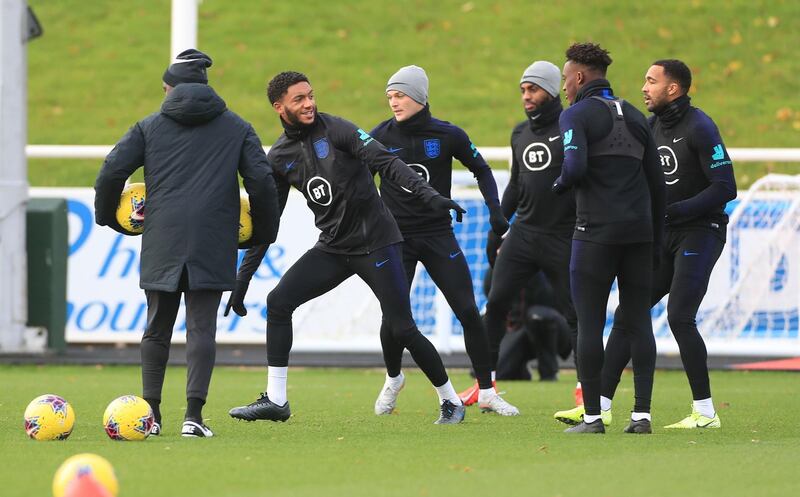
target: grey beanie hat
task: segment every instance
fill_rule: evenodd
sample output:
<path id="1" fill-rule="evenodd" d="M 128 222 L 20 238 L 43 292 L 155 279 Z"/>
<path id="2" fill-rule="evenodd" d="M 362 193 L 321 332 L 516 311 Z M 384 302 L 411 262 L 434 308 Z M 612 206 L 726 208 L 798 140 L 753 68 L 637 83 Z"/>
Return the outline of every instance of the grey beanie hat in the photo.
<path id="1" fill-rule="evenodd" d="M 413 65 L 403 67 L 390 77 L 387 83 L 386 91 L 394 90 L 403 92 L 417 102 L 423 105 L 427 105 L 429 81 L 423 68 Z"/>
<path id="2" fill-rule="evenodd" d="M 195 49 L 188 49 L 178 54 L 174 62 L 168 67 L 163 76 L 163 81 L 173 87 L 181 83 L 200 83 L 207 84 L 208 80 L 206 68 L 212 66 L 212 60 L 207 54 Z"/>
<path id="3" fill-rule="evenodd" d="M 559 89 L 561 78 L 561 72 L 557 66 L 550 62 L 544 61 L 536 61 L 525 70 L 519 84 L 527 82 L 539 86 L 552 96 L 556 98 L 559 94 Z"/>

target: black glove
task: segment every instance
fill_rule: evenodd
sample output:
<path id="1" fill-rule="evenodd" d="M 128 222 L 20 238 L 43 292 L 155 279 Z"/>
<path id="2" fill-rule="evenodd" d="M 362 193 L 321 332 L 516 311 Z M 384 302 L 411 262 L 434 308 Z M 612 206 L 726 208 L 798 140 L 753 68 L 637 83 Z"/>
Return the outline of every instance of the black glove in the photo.
<path id="1" fill-rule="evenodd" d="M 495 263 L 497 257 L 498 251 L 504 239 L 499 235 L 498 235 L 493 231 L 489 231 L 487 238 L 486 252 L 488 261 L 491 267 L 493 267 Z"/>
<path id="2" fill-rule="evenodd" d="M 231 293 L 224 312 L 224 316 L 227 317 L 232 308 L 236 314 L 243 317 L 247 315 L 247 310 L 243 302 L 249 285 L 249 281 L 237 279 L 235 287 Z"/>
<path id="3" fill-rule="evenodd" d="M 493 205 L 489 206 L 490 218 L 489 218 L 492 231 L 496 234 L 501 236 L 505 234 L 508 230 L 509 224 L 503 213 L 502 209 L 500 205 Z"/>
<path id="4" fill-rule="evenodd" d="M 551 191 L 557 195 L 561 195 L 562 194 L 568 190 L 568 188 L 559 182 L 559 179 L 556 179 L 551 188 Z"/>
<path id="5" fill-rule="evenodd" d="M 431 209 L 436 210 L 456 210 L 456 222 L 462 222 L 463 217 L 462 215 L 467 212 L 457 203 L 451 199 L 440 195 L 437 195 L 430 200 L 428 204 Z"/>

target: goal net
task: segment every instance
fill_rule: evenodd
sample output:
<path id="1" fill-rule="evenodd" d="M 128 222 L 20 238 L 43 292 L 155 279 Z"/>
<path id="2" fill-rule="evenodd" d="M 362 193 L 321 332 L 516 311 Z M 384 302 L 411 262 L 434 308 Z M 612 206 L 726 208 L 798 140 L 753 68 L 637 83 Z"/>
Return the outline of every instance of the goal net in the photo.
<path id="1" fill-rule="evenodd" d="M 698 325 L 711 355 L 762 355 L 767 356 L 800 355 L 800 337 L 798 333 L 798 306 L 800 302 L 800 280 L 795 272 L 800 264 L 800 176 L 770 175 L 759 180 L 745 193 L 728 205 L 730 219 L 726 246 L 712 274 L 708 292 L 698 314 Z M 419 265 L 412 289 L 412 306 L 415 319 L 423 332 L 436 337 L 436 343 L 446 351 L 463 350 L 462 329 L 424 268 Z M 460 189 L 453 195 L 468 212 L 463 223 L 454 223 L 454 231 L 469 264 L 474 291 L 479 308 L 483 311 L 486 300 L 482 287 L 488 264 L 485 253 L 485 237 L 490 228 L 487 210 L 477 190 Z M 668 296 L 652 309 L 653 327 L 660 355 L 679 352 L 667 322 L 666 311 Z M 606 335 L 610 332 L 614 311 L 619 301 L 615 283 L 608 301 Z"/>
<path id="2" fill-rule="evenodd" d="M 800 340 L 798 336 L 798 306 L 800 299 L 797 271 L 800 260 L 800 240 L 797 235 L 800 224 L 800 176 L 768 175 L 758 180 L 741 198 L 730 217 L 727 244 L 713 275 L 709 291 L 698 319 L 698 325 L 709 346 L 709 353 L 753 355 L 783 355 L 800 354 Z"/>

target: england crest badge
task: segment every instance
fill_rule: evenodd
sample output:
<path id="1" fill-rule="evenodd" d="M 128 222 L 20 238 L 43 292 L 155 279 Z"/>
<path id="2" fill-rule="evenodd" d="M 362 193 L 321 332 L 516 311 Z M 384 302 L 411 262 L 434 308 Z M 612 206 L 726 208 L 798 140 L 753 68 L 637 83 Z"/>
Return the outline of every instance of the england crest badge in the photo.
<path id="1" fill-rule="evenodd" d="M 427 157 L 432 159 L 437 158 L 440 154 L 440 139 L 427 139 L 423 141 L 425 152 Z"/>
<path id="2" fill-rule="evenodd" d="M 322 159 L 326 158 L 329 154 L 329 143 L 326 138 L 321 138 L 313 143 L 314 148 L 316 154 L 318 158 Z"/>

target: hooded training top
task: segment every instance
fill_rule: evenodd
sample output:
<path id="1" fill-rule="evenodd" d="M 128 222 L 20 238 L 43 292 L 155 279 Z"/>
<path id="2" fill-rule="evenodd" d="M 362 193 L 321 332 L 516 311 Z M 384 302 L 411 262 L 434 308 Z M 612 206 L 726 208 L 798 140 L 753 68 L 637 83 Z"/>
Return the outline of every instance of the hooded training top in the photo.
<path id="1" fill-rule="evenodd" d="M 428 105 L 407 120 L 399 122 L 394 118 L 385 121 L 376 126 L 370 134 L 415 171 L 441 195 L 450 198 L 452 182 L 452 161 L 455 157 L 474 174 L 487 206 L 499 205 L 497 186 L 490 167 L 462 129 L 450 123 L 432 117 Z M 430 210 L 407 189 L 381 174 L 380 195 L 393 215 L 404 236 L 426 235 L 452 232 L 451 218 L 448 212 Z"/>
<path id="2" fill-rule="evenodd" d="M 315 225 L 322 231 L 315 247 L 327 252 L 352 255 L 365 254 L 403 240 L 394 218 L 378 194 L 373 177 L 377 173 L 410 190 L 418 203 L 425 205 L 438 195 L 434 189 L 372 136 L 345 119 L 324 113 L 318 113 L 312 125 L 300 128 L 285 127 L 285 131 L 269 151 L 268 158 L 274 169 L 281 208 L 285 205 L 290 184 L 304 195 L 315 217 Z"/>
<path id="3" fill-rule="evenodd" d="M 240 210 L 238 172 L 243 178 L 245 188 L 249 194 L 254 233 L 253 243 L 270 243 L 275 240 L 279 221 L 277 194 L 269 165 L 261 143 L 251 125 L 226 108 L 225 102 L 207 84 L 186 83 L 177 85 L 166 97 L 160 110 L 132 126 L 108 155 L 96 179 L 95 213 L 97 224 L 118 227 L 115 216 L 125 182 L 136 169 L 143 166 L 146 195 L 144 231 L 142 239 L 140 285 L 143 289 L 173 292 L 177 290 L 182 272 L 186 268 L 190 290 L 231 290 L 235 284 Z"/>
<path id="4" fill-rule="evenodd" d="M 609 244 L 622 244 L 652 242 L 659 245 L 663 237 L 665 194 L 664 177 L 656 147 L 644 115 L 629 103 L 615 99 L 608 80 L 600 79 L 589 82 L 579 91 L 573 104 L 561 114 L 559 121 L 564 147 L 564 160 L 561 177 L 556 181 L 563 187 L 576 187 L 576 224 L 573 239 Z M 592 155 L 592 148 L 606 142 L 614 127 L 614 119 L 605 100 L 620 102 L 618 108 L 624 116 L 624 123 L 636 146 L 644 149 L 642 159 L 619 155 Z"/>
<path id="5" fill-rule="evenodd" d="M 557 97 L 545 103 L 524 121 L 516 126 L 511 134 L 512 162 L 509 183 L 503 195 L 502 201 L 503 213 L 509 219 L 516 213 L 514 226 L 542 233 L 570 235 L 575 228 L 575 198 L 573 189 L 557 196 L 551 189 L 554 182 L 561 174 L 564 154 L 558 120 L 562 110 L 561 102 Z"/>
<path id="6" fill-rule="evenodd" d="M 712 119 L 699 109 L 690 105 L 690 97 L 684 95 L 670 103 L 651 117 L 649 121 L 661 160 L 666 185 L 667 229 L 710 228 L 724 237 L 728 218 L 724 211 L 727 202 L 736 198 L 737 191 L 732 163 L 716 126 Z"/>

